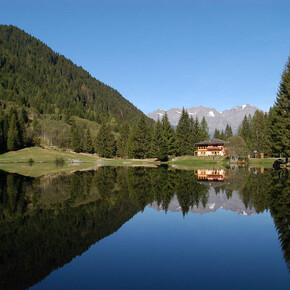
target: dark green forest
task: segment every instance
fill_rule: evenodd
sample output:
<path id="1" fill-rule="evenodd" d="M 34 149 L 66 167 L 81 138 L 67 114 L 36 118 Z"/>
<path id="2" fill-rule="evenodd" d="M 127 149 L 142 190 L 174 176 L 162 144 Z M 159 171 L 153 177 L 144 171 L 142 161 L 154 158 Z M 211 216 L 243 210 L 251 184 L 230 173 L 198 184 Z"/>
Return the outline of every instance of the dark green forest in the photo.
<path id="1" fill-rule="evenodd" d="M 128 101 L 117 91 L 92 77 L 89 73 L 82 68 L 75 65 L 70 60 L 55 52 L 42 42 L 26 33 L 18 28 L 13 26 L 0 25 L 0 99 L 8 102 L 12 102 L 18 105 L 36 109 L 40 114 L 56 114 L 60 118 L 68 119 L 72 116 L 76 116 L 101 123 L 105 121 L 109 121 L 113 118 L 118 122 L 126 121 L 132 123 L 138 119 L 143 113 Z"/>

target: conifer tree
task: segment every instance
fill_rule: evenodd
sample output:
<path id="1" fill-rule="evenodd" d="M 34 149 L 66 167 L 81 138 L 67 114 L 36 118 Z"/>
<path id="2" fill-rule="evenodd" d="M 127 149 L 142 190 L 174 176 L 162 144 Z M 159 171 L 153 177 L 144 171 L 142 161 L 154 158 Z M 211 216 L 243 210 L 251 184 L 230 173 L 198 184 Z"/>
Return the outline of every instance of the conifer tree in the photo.
<path id="1" fill-rule="evenodd" d="M 215 129 L 214 134 L 214 138 L 221 139 L 221 134 L 219 130 L 217 129 Z"/>
<path id="2" fill-rule="evenodd" d="M 252 119 L 250 115 L 249 114 L 248 118 L 246 114 L 240 126 L 238 131 L 238 135 L 242 137 L 244 140 L 248 149 L 251 151 L 252 149 L 252 144 L 251 140 L 252 138 L 251 125 L 251 121 Z"/>
<path id="3" fill-rule="evenodd" d="M 94 153 L 94 148 L 92 142 L 90 131 L 88 128 L 87 128 L 85 132 L 84 139 L 84 151 L 88 153 Z"/>
<path id="4" fill-rule="evenodd" d="M 11 120 L 9 124 L 8 136 L 7 137 L 7 149 L 11 151 L 15 150 L 20 149 L 21 145 L 21 141 L 19 137 L 20 133 L 19 130 L 19 126 L 16 118 L 16 114 L 12 114 Z"/>
<path id="5" fill-rule="evenodd" d="M 208 134 L 209 130 L 208 125 L 205 119 L 205 117 L 203 117 L 201 122 L 200 125 L 200 139 L 203 140 L 208 140 L 209 138 L 209 132 Z"/>
<path id="6" fill-rule="evenodd" d="M 134 129 L 130 137 L 130 144 L 129 149 L 130 157 L 137 158 L 144 158 L 149 156 L 150 154 L 151 134 L 150 130 L 147 124 L 146 125 L 145 117 L 142 115 L 139 121 Z"/>
<path id="7" fill-rule="evenodd" d="M 177 138 L 178 149 L 179 155 L 187 155 L 191 154 L 193 150 L 193 146 L 192 141 L 190 134 L 190 125 L 188 113 L 186 112 L 184 108 L 183 108 L 182 112 L 181 117 L 178 123 L 177 128 L 176 134 Z"/>
<path id="8" fill-rule="evenodd" d="M 4 111 L 0 105 L 0 153 L 6 152 L 7 150 L 7 132 L 5 132 L 5 115 Z"/>
<path id="9" fill-rule="evenodd" d="M 111 128 L 109 124 L 103 123 L 98 133 L 96 142 L 95 151 L 100 155 L 98 156 L 110 158 L 114 156 L 116 152 L 116 144 L 115 139 L 111 131 Z"/>
<path id="10" fill-rule="evenodd" d="M 220 138 L 221 140 L 225 140 L 225 133 L 223 129 L 220 134 Z"/>
<path id="11" fill-rule="evenodd" d="M 77 126 L 74 121 L 71 127 L 71 146 L 74 151 L 78 153 L 83 151 L 83 141 L 81 132 L 78 126 Z"/>
<path id="12" fill-rule="evenodd" d="M 194 144 L 199 142 L 200 140 L 201 142 L 200 133 L 200 126 L 198 118 L 196 117 L 194 124 L 193 131 L 193 142 Z"/>
<path id="13" fill-rule="evenodd" d="M 120 129 L 120 133 L 119 137 L 117 141 L 117 156 L 122 157 L 126 157 L 128 153 L 127 152 L 128 141 L 130 134 L 130 128 L 127 122 L 126 122 L 122 124 Z"/>
<path id="14" fill-rule="evenodd" d="M 168 160 L 167 149 L 167 145 L 165 139 L 164 141 L 164 136 L 162 131 L 162 125 L 159 119 L 158 120 L 155 125 L 153 135 L 151 144 L 150 153 L 151 157 L 156 158 L 161 161 L 166 161 Z"/>
<path id="15" fill-rule="evenodd" d="M 253 117 L 252 122 L 252 126 L 251 130 L 252 134 L 252 138 L 251 142 L 252 144 L 253 150 L 256 150 L 260 153 L 267 153 L 269 152 L 267 144 L 268 144 L 267 139 L 268 139 L 267 132 L 267 117 L 263 112 L 256 110 Z"/>
<path id="16" fill-rule="evenodd" d="M 276 100 L 271 113 L 270 126 L 269 135 L 270 133 L 270 142 L 273 152 L 277 155 L 281 153 L 288 156 L 290 155 L 290 58 L 289 56 L 282 74 L 281 80 Z"/>
<path id="17" fill-rule="evenodd" d="M 177 151 L 177 147 L 176 134 L 168 119 L 167 113 L 165 113 L 165 114 L 162 118 L 162 132 L 163 138 L 166 143 L 167 153 L 168 156 L 172 155 L 176 155 Z"/>
<path id="18" fill-rule="evenodd" d="M 21 147 L 25 147 L 25 146 L 27 143 L 27 134 L 26 130 L 28 118 L 27 115 L 27 113 L 23 107 L 20 112 L 18 120 L 19 126 L 20 137 L 21 143 Z"/>
<path id="19" fill-rule="evenodd" d="M 227 139 L 233 136 L 233 132 L 231 126 L 228 124 L 227 123 L 225 130 L 225 139 Z"/>

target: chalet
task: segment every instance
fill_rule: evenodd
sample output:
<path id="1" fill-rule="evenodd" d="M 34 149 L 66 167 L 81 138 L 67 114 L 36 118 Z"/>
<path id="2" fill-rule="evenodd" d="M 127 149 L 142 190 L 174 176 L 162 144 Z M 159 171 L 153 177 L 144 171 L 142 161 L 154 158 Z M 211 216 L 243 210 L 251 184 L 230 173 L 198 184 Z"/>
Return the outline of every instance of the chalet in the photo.
<path id="1" fill-rule="evenodd" d="M 223 156 L 225 155 L 225 151 L 224 146 L 226 142 L 222 140 L 216 138 L 212 138 L 212 139 L 200 142 L 195 144 L 197 146 L 197 150 L 195 152 L 195 156 Z"/>
<path id="2" fill-rule="evenodd" d="M 195 175 L 197 175 L 198 179 L 198 181 L 224 181 L 226 171 L 222 169 L 219 170 L 213 169 L 199 169 L 195 171 Z"/>

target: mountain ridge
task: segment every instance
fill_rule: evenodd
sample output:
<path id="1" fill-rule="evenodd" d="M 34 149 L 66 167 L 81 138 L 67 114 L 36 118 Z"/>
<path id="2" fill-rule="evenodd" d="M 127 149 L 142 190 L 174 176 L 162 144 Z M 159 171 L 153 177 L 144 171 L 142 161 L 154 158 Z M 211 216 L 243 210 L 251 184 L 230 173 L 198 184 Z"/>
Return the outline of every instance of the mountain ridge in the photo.
<path id="1" fill-rule="evenodd" d="M 263 111 L 256 107 L 249 104 L 244 105 L 238 105 L 231 109 L 225 110 L 219 113 L 215 108 L 209 107 L 199 106 L 197 107 L 185 108 L 189 115 L 195 118 L 197 117 L 200 122 L 204 116 L 209 126 L 209 133 L 212 134 L 215 129 L 224 130 L 227 124 L 231 125 L 234 132 L 237 132 L 239 126 L 243 119 L 245 115 L 249 116 L 254 114 L 256 110 Z M 182 108 L 173 108 L 168 110 L 160 109 L 153 111 L 146 115 L 156 121 L 162 118 L 166 111 L 169 121 L 172 126 L 177 126 L 179 119 L 181 114 Z"/>
<path id="2" fill-rule="evenodd" d="M 0 99 L 5 102 L 12 102 L 19 106 L 23 106 L 36 109 L 40 114 L 56 114 L 58 118 L 68 118 L 75 116 L 100 123 L 114 120 L 121 123 L 125 121 L 129 123 L 135 123 L 139 119 L 143 112 L 134 106 L 130 101 L 125 98 L 115 89 L 98 80 L 80 66 L 74 64 L 71 60 L 56 52 L 43 42 L 15 26 L 11 25 L 0 25 Z M 152 122 L 149 118 L 147 122 Z"/>

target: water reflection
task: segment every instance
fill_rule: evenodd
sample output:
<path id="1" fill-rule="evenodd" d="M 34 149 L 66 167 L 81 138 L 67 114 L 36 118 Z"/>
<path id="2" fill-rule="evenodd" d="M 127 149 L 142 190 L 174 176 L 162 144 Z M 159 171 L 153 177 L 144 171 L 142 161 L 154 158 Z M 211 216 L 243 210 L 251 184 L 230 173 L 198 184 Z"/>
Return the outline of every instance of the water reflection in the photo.
<path id="1" fill-rule="evenodd" d="M 250 169 L 220 170 L 215 169 L 191 171 L 171 170 L 164 168 L 122 168 L 104 167 L 94 171 L 34 179 L 4 172 L 0 172 L 0 244 L 0 289 L 11 289 L 26 288 L 33 285 L 45 277 L 53 270 L 71 261 L 76 255 L 80 255 L 93 244 L 116 231 L 127 221 L 148 205 L 158 210 L 170 211 L 181 211 L 185 216 L 188 212 L 203 213 L 212 212 L 220 208 L 231 210 L 239 214 L 250 215 L 269 210 L 274 220 L 286 263 L 290 270 L 290 259 L 289 204 L 290 204 L 288 171 L 275 172 L 271 170 Z"/>

